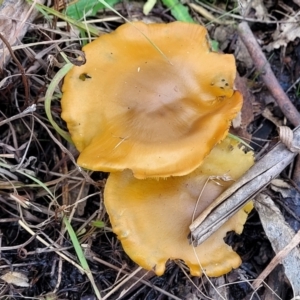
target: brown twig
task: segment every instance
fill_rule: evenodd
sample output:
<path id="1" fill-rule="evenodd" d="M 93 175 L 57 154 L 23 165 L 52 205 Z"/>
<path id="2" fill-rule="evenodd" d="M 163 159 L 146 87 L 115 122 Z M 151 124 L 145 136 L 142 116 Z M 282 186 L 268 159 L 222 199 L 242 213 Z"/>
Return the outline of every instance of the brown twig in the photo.
<path id="1" fill-rule="evenodd" d="M 23 107 L 26 108 L 29 106 L 29 89 L 27 79 L 24 68 L 23 67 L 15 55 L 9 43 L 4 36 L 0 33 L 0 38 L 2 41 L 6 46 L 9 51 L 11 56 L 17 65 L 17 66 L 19 69 L 21 74 L 22 80 L 24 86 L 25 96 L 25 102 Z"/>
<path id="2" fill-rule="evenodd" d="M 300 156 L 298 156 L 295 161 L 295 165 L 294 166 L 292 178 L 294 183 L 295 183 L 298 189 L 300 188 Z"/>
<path id="3" fill-rule="evenodd" d="M 296 108 L 291 102 L 281 87 L 276 78 L 272 70 L 270 65 L 262 51 L 247 22 L 241 22 L 238 27 L 239 34 L 249 53 L 254 63 L 256 68 L 259 72 L 264 82 L 285 116 L 294 126 L 300 125 L 300 115 Z"/>

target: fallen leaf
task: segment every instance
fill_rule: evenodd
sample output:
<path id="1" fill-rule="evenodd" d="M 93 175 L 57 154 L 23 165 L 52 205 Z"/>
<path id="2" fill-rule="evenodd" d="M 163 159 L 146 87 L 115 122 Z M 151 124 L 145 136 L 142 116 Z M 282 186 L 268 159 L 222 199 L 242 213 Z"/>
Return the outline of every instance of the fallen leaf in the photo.
<path id="1" fill-rule="evenodd" d="M 241 10 L 243 15 L 247 15 L 248 16 L 250 10 L 253 9 L 255 12 L 255 16 L 256 16 L 258 20 L 269 20 L 267 9 L 265 5 L 263 0 L 238 0 L 240 9 Z"/>
<path id="2" fill-rule="evenodd" d="M 28 282 L 29 281 L 28 277 L 24 274 L 19 272 L 16 272 L 12 271 L 14 272 L 9 272 L 1 276 L 0 279 L 1 279 L 10 284 L 13 284 L 20 287 L 28 287 L 30 286 Z"/>
<path id="3" fill-rule="evenodd" d="M 260 20 L 269 20 L 268 13 L 266 8 L 262 0 L 251 0 L 251 7 L 255 10 L 255 14 L 259 21 Z"/>
<path id="4" fill-rule="evenodd" d="M 285 269 L 285 273 L 291 284 L 295 296 L 300 296 L 300 252 L 298 248 L 294 248 L 299 244 L 300 238 L 300 231 L 296 234 L 286 222 L 280 211 L 270 197 L 266 195 L 261 194 L 256 197 L 255 206 L 259 214 L 263 227 L 268 238 L 276 255 L 272 260 L 267 267 L 253 283 L 252 285 L 256 290 L 259 286 L 278 263 L 282 263 Z"/>
<path id="5" fill-rule="evenodd" d="M 300 29 L 299 25 L 300 19 L 300 11 L 284 19 L 282 23 L 278 24 L 277 28 L 273 34 L 273 39 L 274 41 L 268 44 L 265 48 L 268 51 L 272 51 L 273 49 L 277 49 L 281 47 L 282 46 L 286 47 L 288 43 L 295 40 L 295 39 L 300 37 Z"/>

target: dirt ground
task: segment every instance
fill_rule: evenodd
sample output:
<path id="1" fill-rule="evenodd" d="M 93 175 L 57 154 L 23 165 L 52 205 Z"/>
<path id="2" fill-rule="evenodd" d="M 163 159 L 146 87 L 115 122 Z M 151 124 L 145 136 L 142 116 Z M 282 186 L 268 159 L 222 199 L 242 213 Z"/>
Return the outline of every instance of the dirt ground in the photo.
<path id="1" fill-rule="evenodd" d="M 283 234 L 276 238 L 267 230 L 270 225 L 258 205 L 249 215 L 242 234 L 228 233 L 225 240 L 241 256 L 242 264 L 227 274 L 217 278 L 191 276 L 188 270 L 181 261 L 169 261 L 164 275 L 158 276 L 139 267 L 127 256 L 112 229 L 103 202 L 103 193 L 108 173 L 84 171 L 75 164 L 79 152 L 58 134 L 45 112 L 45 107 L 49 105 L 54 120 L 60 128 L 67 130 L 65 122 L 61 118 L 61 108 L 60 103 L 62 79 L 55 77 L 64 66 L 63 52 L 72 63 L 81 52 L 82 45 L 76 27 L 48 11 L 46 16 L 29 4 L 25 7 L 23 1 L 5 1 L 0 8 L 1 33 L 0 122 L 0 299 L 71 299 L 90 300 L 100 298 L 95 290 L 100 291 L 101 299 L 144 299 L 148 300 L 177 299 L 195 300 L 200 299 L 256 300 L 293 299 L 300 295 L 300 276 L 298 239 L 292 249 L 285 249 L 286 255 L 295 258 L 294 266 L 290 267 L 287 260 L 273 260 L 277 253 L 290 243 L 293 236 L 300 228 L 300 160 L 296 159 L 297 144 L 293 144 L 295 154 L 286 168 L 282 168 L 276 176 L 277 180 L 252 193 L 260 193 L 272 200 L 271 206 L 278 208 L 273 217 L 275 231 Z M 236 1 L 188 2 L 184 3 L 194 21 L 207 27 L 211 40 L 218 42 L 218 51 L 235 55 L 238 73 L 235 86 L 243 93 L 244 101 L 241 118 L 230 131 L 252 146 L 257 162 L 280 141 L 278 127 L 285 125 L 292 129 L 300 124 L 300 82 L 300 32 L 299 21 L 300 1 L 240 1 L 245 6 L 238 8 Z M 129 20 L 138 20 L 167 23 L 175 20 L 171 10 L 158 1 L 147 17 L 143 13 L 144 2 L 124 1 L 115 6 L 116 11 Z M 125 22 L 120 16 L 108 9 L 102 9 L 88 19 L 99 32 L 111 32 Z M 65 217 L 69 220 L 75 232 L 88 265 L 79 257 Z M 243 34 L 239 25 L 244 22 L 248 26 L 258 44 L 253 47 L 251 36 Z M 44 4 L 63 14 L 65 3 L 57 1 Z M 255 280 L 269 266 L 274 267 L 255 289 Z M 259 57 L 259 51 L 263 52 L 275 76 L 264 69 L 266 62 Z M 5 25 L 12 20 L 21 26 L 15 33 L 14 38 L 10 27 Z M 51 103 L 46 101 L 52 83 Z M 6 4 L 15 8 L 8 11 Z M 276 247 L 278 238 L 283 243 Z M 291 233 L 290 238 L 283 227 Z"/>

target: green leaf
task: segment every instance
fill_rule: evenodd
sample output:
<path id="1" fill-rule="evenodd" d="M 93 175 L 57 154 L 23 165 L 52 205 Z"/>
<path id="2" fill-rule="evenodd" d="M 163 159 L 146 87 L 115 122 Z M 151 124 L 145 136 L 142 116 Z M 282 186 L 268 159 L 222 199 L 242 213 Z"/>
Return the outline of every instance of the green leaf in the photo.
<path id="1" fill-rule="evenodd" d="M 66 15 L 72 18 L 77 20 L 81 20 L 85 17 L 90 16 L 95 16 L 99 10 L 104 9 L 105 5 L 96 0 L 79 0 L 73 4 L 68 5 L 66 11 Z M 113 6 L 118 3 L 122 1 L 120 0 L 105 0 L 107 1 L 105 2 L 111 6 Z"/>
<path id="2" fill-rule="evenodd" d="M 217 52 L 219 51 L 219 45 L 218 41 L 214 40 L 210 40 L 210 44 L 212 51 Z"/>
<path id="3" fill-rule="evenodd" d="M 26 0 L 29 4 L 34 5 L 35 8 L 47 19 L 49 19 L 49 15 L 53 15 L 77 27 L 82 30 L 86 30 L 86 31 L 90 32 L 91 35 L 95 36 L 99 36 L 100 32 L 97 28 L 88 24 L 85 24 L 67 16 L 66 15 L 59 12 L 54 9 L 41 4 L 37 3 L 32 0 Z"/>
<path id="4" fill-rule="evenodd" d="M 162 0 L 162 3 L 171 10 L 171 14 L 175 17 L 176 20 L 191 23 L 195 23 L 189 12 L 188 8 L 179 2 L 179 0 Z"/>
<path id="5" fill-rule="evenodd" d="M 68 232 L 73 245 L 80 263 L 91 283 L 95 293 L 97 299 L 101 299 L 100 291 L 99 290 L 96 284 L 92 273 L 90 269 L 82 248 L 79 242 L 75 232 L 69 221 L 65 215 L 63 219 L 65 225 Z"/>
<path id="6" fill-rule="evenodd" d="M 73 144 L 69 133 L 62 130 L 54 120 L 52 116 L 51 109 L 51 103 L 53 98 L 53 94 L 55 90 L 59 83 L 64 77 L 71 69 L 74 65 L 69 62 L 68 62 L 59 70 L 52 80 L 46 92 L 45 97 L 45 109 L 46 115 L 49 121 L 53 127 L 56 131 L 58 133 L 66 140 L 71 144 Z"/>
<path id="7" fill-rule="evenodd" d="M 147 0 L 143 7 L 143 13 L 146 15 L 148 15 L 151 11 L 155 5 L 157 1 L 155 0 Z"/>
<path id="8" fill-rule="evenodd" d="M 94 220 L 96 221 L 92 221 L 91 224 L 93 226 L 98 228 L 102 228 L 106 225 L 105 224 L 104 222 L 99 220 Z"/>
<path id="9" fill-rule="evenodd" d="M 230 133 L 228 133 L 228 137 L 229 137 L 237 141 L 247 147 L 252 150 L 254 150 L 250 145 L 243 140 L 237 136 Z"/>

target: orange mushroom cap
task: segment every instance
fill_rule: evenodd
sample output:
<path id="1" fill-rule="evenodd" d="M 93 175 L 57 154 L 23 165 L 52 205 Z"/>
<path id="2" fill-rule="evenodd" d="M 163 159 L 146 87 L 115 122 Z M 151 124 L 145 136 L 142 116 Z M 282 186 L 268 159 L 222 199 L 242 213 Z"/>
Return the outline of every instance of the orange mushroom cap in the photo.
<path id="1" fill-rule="evenodd" d="M 62 117 L 67 123 L 72 139 L 80 153 L 78 164 L 85 168 L 110 172 L 131 169 L 137 178 L 178 176 L 188 174 L 200 165 L 203 159 L 217 143 L 226 136 L 231 121 L 242 107 L 242 95 L 233 88 L 236 71 L 234 56 L 212 52 L 208 43 L 206 29 L 200 25 L 177 22 L 166 24 L 145 24 L 141 22 L 121 25 L 114 33 L 103 35 L 83 48 L 86 56 L 86 63 L 81 66 L 74 66 L 65 78 L 63 87 L 62 108 Z"/>
<path id="2" fill-rule="evenodd" d="M 252 208 L 252 203 L 248 204 L 221 227 L 208 239 L 196 248 L 191 245 L 188 240 L 189 229 L 194 211 L 196 216 L 211 204 L 217 196 L 233 182 L 225 181 L 207 180 L 211 176 L 229 176 L 233 179 L 240 177 L 253 163 L 253 157 L 252 153 L 245 154 L 235 141 L 227 138 L 216 146 L 205 159 L 202 165 L 189 175 L 158 180 L 152 179 L 139 180 L 133 177 L 129 170 L 111 173 L 107 181 L 104 194 L 104 203 L 110 218 L 113 230 L 118 236 L 126 253 L 137 263 L 144 268 L 149 270 L 154 269 L 157 275 L 163 275 L 165 268 L 165 264 L 168 259 L 183 259 L 190 269 L 191 274 L 197 276 L 201 275 L 204 269 L 208 276 L 219 276 L 228 272 L 233 268 L 237 268 L 241 262 L 240 257 L 223 240 L 227 232 L 234 230 L 241 234 L 248 213 Z M 197 201 L 200 194 L 200 200 Z"/>

